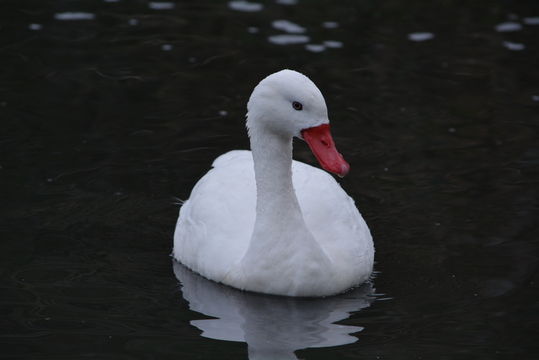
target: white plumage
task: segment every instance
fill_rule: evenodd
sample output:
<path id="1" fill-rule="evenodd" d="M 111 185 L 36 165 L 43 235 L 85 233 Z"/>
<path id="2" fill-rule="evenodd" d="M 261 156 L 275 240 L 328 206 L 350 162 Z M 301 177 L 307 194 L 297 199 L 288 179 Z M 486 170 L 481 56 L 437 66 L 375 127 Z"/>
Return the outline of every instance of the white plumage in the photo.
<path id="1" fill-rule="evenodd" d="M 189 268 L 209 279 L 241 289 L 271 294 L 294 296 L 326 296 L 342 292 L 367 280 L 372 272 L 374 253 L 372 238 L 368 228 L 352 200 L 329 174 L 317 168 L 292 160 L 292 136 L 308 135 L 303 132 L 322 127 L 328 123 L 325 101 L 316 86 L 302 74 L 287 69 L 265 78 L 254 90 L 248 105 L 248 125 L 252 151 L 232 151 L 222 155 L 215 160 L 212 168 L 193 188 L 190 198 L 182 205 L 174 236 L 174 258 Z M 325 155 L 331 169 L 348 166 L 340 156 L 328 146 L 327 153 L 311 140 L 309 144 L 323 165 Z M 300 112 L 289 104 L 300 101 L 303 107 Z"/>

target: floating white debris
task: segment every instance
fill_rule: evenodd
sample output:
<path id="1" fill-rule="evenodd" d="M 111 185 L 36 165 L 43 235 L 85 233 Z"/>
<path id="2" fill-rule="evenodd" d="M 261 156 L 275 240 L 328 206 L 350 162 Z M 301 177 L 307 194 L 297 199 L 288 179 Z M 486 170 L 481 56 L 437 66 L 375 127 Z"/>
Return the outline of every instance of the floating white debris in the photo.
<path id="1" fill-rule="evenodd" d="M 249 27 L 247 28 L 247 32 L 248 32 L 252 34 L 257 33 L 259 32 L 259 28 L 255 27 Z"/>
<path id="2" fill-rule="evenodd" d="M 507 41 L 502 42 L 503 46 L 509 50 L 514 51 L 520 51 L 525 49 L 525 45 L 521 43 L 518 43 Z"/>
<path id="3" fill-rule="evenodd" d="M 298 1 L 299 0 L 276 0 L 276 3 L 282 5 L 297 5 Z"/>
<path id="4" fill-rule="evenodd" d="M 340 25 L 336 22 L 332 21 L 325 21 L 327 22 L 323 22 L 322 25 L 324 28 L 331 29 L 338 28 L 339 26 Z"/>
<path id="5" fill-rule="evenodd" d="M 272 25 L 275 29 L 283 31 L 289 33 L 296 34 L 301 33 L 305 33 L 306 29 L 303 27 L 287 20 L 276 20 L 272 22 Z"/>
<path id="6" fill-rule="evenodd" d="M 298 35 L 284 34 L 282 35 L 278 35 L 270 36 L 268 39 L 269 42 L 278 45 L 285 45 L 298 44 L 307 43 L 310 39 L 308 36 L 304 35 Z"/>
<path id="7" fill-rule="evenodd" d="M 228 115 L 228 112 L 225 110 L 221 110 L 217 113 L 221 116 L 223 116 L 223 117 Z"/>
<path id="8" fill-rule="evenodd" d="M 408 40 L 416 42 L 420 42 L 432 39 L 434 38 L 434 34 L 429 32 L 414 32 L 416 33 L 412 33 L 408 34 Z"/>
<path id="9" fill-rule="evenodd" d="M 457 132 L 455 131 L 457 130 L 453 127 L 450 127 L 448 130 L 448 132 L 453 133 Z"/>
<path id="10" fill-rule="evenodd" d="M 132 26 L 135 26 L 139 24 L 139 20 L 134 18 L 128 20 L 128 24 Z"/>
<path id="11" fill-rule="evenodd" d="M 324 46 L 325 46 L 328 48 L 341 48 L 343 47 L 343 43 L 339 41 L 332 40 L 328 40 L 323 42 Z"/>
<path id="12" fill-rule="evenodd" d="M 42 29 L 42 25 L 41 24 L 33 23 L 31 24 L 29 24 L 28 28 L 29 30 L 38 31 Z"/>
<path id="13" fill-rule="evenodd" d="M 173 47 L 171 44 L 163 44 L 161 47 L 162 50 L 165 51 L 170 51 L 174 48 Z"/>
<path id="14" fill-rule="evenodd" d="M 61 13 L 57 13 L 53 15 L 56 20 L 66 21 L 79 20 L 91 20 L 95 19 L 95 14 L 91 13 L 83 12 L 65 12 Z"/>
<path id="15" fill-rule="evenodd" d="M 234 1 L 229 1 L 228 6 L 231 9 L 236 11 L 249 12 L 254 12 L 261 11 L 263 8 L 263 4 L 250 2 L 243 0 L 238 0 Z"/>
<path id="16" fill-rule="evenodd" d="M 175 7 L 175 3 L 171 2 L 149 2 L 148 5 L 149 8 L 155 10 L 170 10 L 174 8 Z"/>
<path id="17" fill-rule="evenodd" d="M 316 53 L 324 51 L 326 49 L 324 45 L 320 44 L 308 44 L 304 47 L 309 51 L 312 52 L 316 52 Z"/>
<path id="18" fill-rule="evenodd" d="M 532 100 L 532 101 L 537 102 L 539 102 L 539 95 L 533 95 L 531 96 Z"/>
<path id="19" fill-rule="evenodd" d="M 495 30 L 498 32 L 511 32 L 518 31 L 522 29 L 522 25 L 520 23 L 514 22 L 503 22 L 505 23 L 501 23 L 495 26 Z"/>
<path id="20" fill-rule="evenodd" d="M 539 25 L 539 17 L 525 17 L 527 18 L 523 18 L 523 20 L 524 24 L 529 25 Z"/>

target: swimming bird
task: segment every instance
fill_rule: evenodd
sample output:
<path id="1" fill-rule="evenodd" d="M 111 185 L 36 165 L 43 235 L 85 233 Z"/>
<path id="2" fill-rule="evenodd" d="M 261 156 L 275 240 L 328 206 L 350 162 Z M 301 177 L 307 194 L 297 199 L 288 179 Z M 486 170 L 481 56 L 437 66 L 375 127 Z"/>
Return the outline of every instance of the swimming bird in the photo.
<path id="1" fill-rule="evenodd" d="M 307 76 L 292 70 L 282 70 L 266 77 L 254 88 L 247 105 L 247 126 L 251 150 L 234 150 L 221 155 L 213 162 L 212 167 L 195 185 L 188 200 L 182 205 L 175 229 L 173 255 L 176 260 L 195 272 L 211 280 L 244 290 L 275 295 L 313 297 L 334 295 L 345 291 L 368 280 L 372 272 L 374 257 L 374 246 L 369 229 L 352 200 L 330 174 L 317 168 L 292 159 L 293 137 L 305 140 L 323 169 L 340 176 L 346 175 L 350 168 L 336 148 L 330 132 L 328 113 L 324 97 L 318 88 Z"/>

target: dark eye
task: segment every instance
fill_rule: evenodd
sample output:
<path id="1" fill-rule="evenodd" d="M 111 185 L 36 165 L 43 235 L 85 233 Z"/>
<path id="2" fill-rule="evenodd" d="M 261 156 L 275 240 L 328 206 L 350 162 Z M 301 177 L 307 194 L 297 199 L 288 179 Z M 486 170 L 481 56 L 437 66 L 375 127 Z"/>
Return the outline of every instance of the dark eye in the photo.
<path id="1" fill-rule="evenodd" d="M 292 104 L 292 105 L 294 109 L 299 111 L 303 109 L 303 105 L 299 102 L 295 101 Z"/>

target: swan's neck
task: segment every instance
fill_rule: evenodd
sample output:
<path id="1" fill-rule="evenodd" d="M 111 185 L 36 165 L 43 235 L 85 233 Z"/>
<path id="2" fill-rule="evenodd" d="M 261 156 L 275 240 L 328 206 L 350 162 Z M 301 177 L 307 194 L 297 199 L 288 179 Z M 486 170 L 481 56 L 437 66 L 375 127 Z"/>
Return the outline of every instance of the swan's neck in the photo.
<path id="1" fill-rule="evenodd" d="M 256 207 L 257 217 L 256 222 L 259 226 L 264 224 L 281 225 L 284 213 L 289 216 L 293 216 L 294 220 L 298 221 L 304 225 L 303 219 L 298 201 L 293 187 L 292 176 L 292 138 L 287 137 L 275 134 L 265 134 L 259 137 L 256 133 L 251 135 L 251 147 L 253 155 L 257 195 L 257 202 Z"/>
<path id="2" fill-rule="evenodd" d="M 255 227 L 251 241 L 251 246 L 275 247 L 281 241 L 288 241 L 287 231 L 298 229 L 308 233 L 293 186 L 292 177 L 292 138 L 270 132 L 264 132 L 260 134 L 255 131 L 251 131 L 251 147 L 253 155 L 257 195 Z"/>
<path id="3" fill-rule="evenodd" d="M 269 132 L 258 133 L 251 128 L 251 147 L 253 155 L 257 193 L 256 218 L 253 233 L 246 253 L 242 260 L 243 275 L 254 291 L 294 295 L 301 292 L 303 287 L 314 287 L 329 266 L 329 260 L 307 227 L 302 214 L 292 183 L 292 138 Z M 286 283 L 274 280 L 280 277 L 287 279 Z"/>

